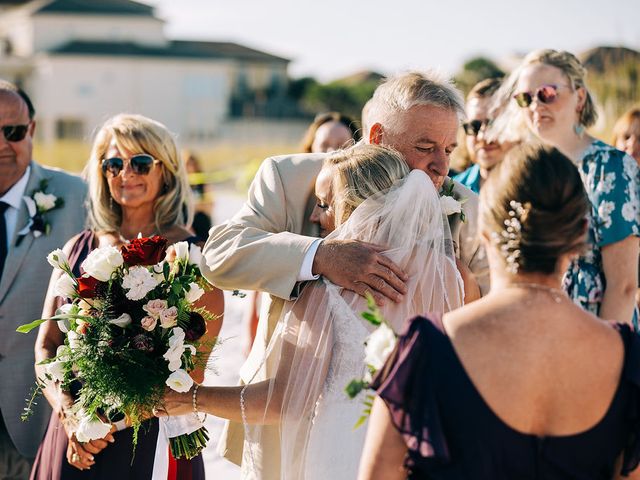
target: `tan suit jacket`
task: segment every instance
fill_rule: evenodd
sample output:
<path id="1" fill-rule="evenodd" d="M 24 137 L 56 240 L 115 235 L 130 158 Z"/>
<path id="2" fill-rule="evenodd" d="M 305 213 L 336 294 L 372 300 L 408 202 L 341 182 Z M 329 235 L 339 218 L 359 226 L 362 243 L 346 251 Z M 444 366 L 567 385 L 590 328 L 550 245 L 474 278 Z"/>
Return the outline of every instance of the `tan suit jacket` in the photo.
<path id="1" fill-rule="evenodd" d="M 237 214 L 226 223 L 213 227 L 203 251 L 202 271 L 211 283 L 221 289 L 242 289 L 263 291 L 271 294 L 267 317 L 261 316 L 253 348 L 240 373 L 241 383 L 266 379 L 275 372 L 274 366 L 262 364 L 263 355 L 281 312 L 285 301 L 297 297 L 297 279 L 305 254 L 317 235 L 317 227 L 308 221 L 315 202 L 314 183 L 326 154 L 301 154 L 271 158 L 264 161 L 249 189 L 248 200 Z M 462 207 L 467 218 L 465 223 L 460 222 L 459 216 L 450 217 L 453 240 L 461 257 L 473 272 L 483 270 L 487 262 L 474 239 L 477 222 L 477 194 L 456 182 L 453 192 L 457 198 L 466 200 Z M 254 461 L 260 465 L 255 478 L 268 479 L 279 479 L 279 433 L 276 426 L 271 429 L 261 443 L 268 446 L 269 452 Z M 218 446 L 219 453 L 232 462 L 241 465 L 243 454 L 244 430 L 242 424 L 228 421 Z"/>

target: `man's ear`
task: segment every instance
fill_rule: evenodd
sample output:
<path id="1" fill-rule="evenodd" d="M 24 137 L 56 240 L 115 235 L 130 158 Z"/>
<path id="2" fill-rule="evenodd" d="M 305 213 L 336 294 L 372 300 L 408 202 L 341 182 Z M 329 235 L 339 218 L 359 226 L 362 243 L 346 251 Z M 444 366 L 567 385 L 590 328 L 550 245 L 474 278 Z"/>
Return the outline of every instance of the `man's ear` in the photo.
<path id="1" fill-rule="evenodd" d="M 379 145 L 382 143 L 383 133 L 383 128 L 382 124 L 378 123 L 374 123 L 370 129 L 368 143 L 370 144 Z"/>
<path id="2" fill-rule="evenodd" d="M 28 131 L 30 136 L 33 138 L 35 131 L 36 125 L 36 121 L 34 120 L 33 119 L 30 123 Z"/>

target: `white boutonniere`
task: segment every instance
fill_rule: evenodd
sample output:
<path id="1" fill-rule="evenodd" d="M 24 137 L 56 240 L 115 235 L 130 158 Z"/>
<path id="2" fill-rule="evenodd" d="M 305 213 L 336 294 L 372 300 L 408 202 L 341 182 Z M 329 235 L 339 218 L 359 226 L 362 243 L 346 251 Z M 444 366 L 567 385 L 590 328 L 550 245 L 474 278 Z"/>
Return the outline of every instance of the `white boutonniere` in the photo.
<path id="1" fill-rule="evenodd" d="M 47 214 L 49 211 L 63 207 L 64 203 L 63 199 L 52 194 L 46 192 L 49 182 L 45 179 L 40 182 L 39 189 L 35 191 L 30 195 L 25 195 L 23 199 L 27 207 L 29 216 L 29 220 L 26 226 L 18 232 L 18 237 L 15 245 L 18 246 L 29 232 L 32 232 L 36 239 L 43 234 L 48 235 L 51 229 L 51 226 L 47 219 Z"/>
<path id="2" fill-rule="evenodd" d="M 462 199 L 456 197 L 453 191 L 454 183 L 450 182 L 448 185 L 444 185 L 440 193 L 440 201 L 442 209 L 447 216 L 458 214 L 460 214 L 460 220 L 465 223 L 466 219 L 465 213 L 462 210 L 462 206 L 467 200 L 466 198 Z"/>

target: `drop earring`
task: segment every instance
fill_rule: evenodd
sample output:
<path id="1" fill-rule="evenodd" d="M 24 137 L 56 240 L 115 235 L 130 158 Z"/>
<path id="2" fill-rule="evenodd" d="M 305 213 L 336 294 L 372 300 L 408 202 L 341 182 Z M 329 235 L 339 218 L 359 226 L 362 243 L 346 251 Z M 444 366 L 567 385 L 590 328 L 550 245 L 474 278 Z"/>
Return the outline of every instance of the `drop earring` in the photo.
<path id="1" fill-rule="evenodd" d="M 579 138 L 582 138 L 583 134 L 584 134 L 585 128 L 581 123 L 578 123 L 573 126 L 574 131 Z"/>

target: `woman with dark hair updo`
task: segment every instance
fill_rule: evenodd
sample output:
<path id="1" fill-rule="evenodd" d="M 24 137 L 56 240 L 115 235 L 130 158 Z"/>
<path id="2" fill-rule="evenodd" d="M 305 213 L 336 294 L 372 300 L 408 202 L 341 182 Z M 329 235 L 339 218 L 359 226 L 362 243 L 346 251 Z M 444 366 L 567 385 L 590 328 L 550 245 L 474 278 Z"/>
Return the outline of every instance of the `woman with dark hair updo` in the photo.
<path id="1" fill-rule="evenodd" d="M 640 460 L 640 367 L 640 339 L 626 323 L 607 323 L 576 305 L 561 288 L 561 280 L 569 262 L 585 248 L 589 204 L 579 172 L 559 150 L 528 146 L 514 148 L 489 177 L 480 194 L 480 233 L 488 256 L 492 287 L 488 296 L 442 316 L 432 314 L 410 319 L 390 356 L 372 384 L 378 395 L 374 402 L 358 478 L 391 480 L 404 478 L 449 480 L 474 479 L 613 479 L 635 470 Z"/>
<path id="2" fill-rule="evenodd" d="M 587 310 L 606 320 L 626 321 L 638 328 L 638 314 L 634 297 L 637 289 L 640 225 L 640 175 L 638 165 L 632 157 L 590 136 L 585 130 L 596 123 L 597 115 L 595 104 L 586 86 L 586 69 L 575 56 L 566 51 L 538 50 L 527 55 L 520 66 L 514 70 L 498 93 L 500 113 L 490 128 L 501 138 L 534 136 L 546 144 L 558 149 L 572 161 L 581 176 L 590 204 L 588 248 L 571 263 L 565 277 L 563 286 L 573 300 Z"/>
<path id="3" fill-rule="evenodd" d="M 357 142 L 361 139 L 361 133 L 355 121 L 350 117 L 338 112 L 325 112 L 317 115 L 314 120 L 308 128 L 303 138 L 301 148 L 301 152 L 306 153 L 322 153 L 335 151 L 348 147 Z"/>

